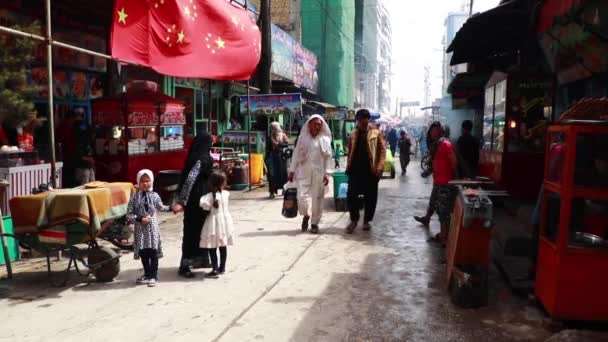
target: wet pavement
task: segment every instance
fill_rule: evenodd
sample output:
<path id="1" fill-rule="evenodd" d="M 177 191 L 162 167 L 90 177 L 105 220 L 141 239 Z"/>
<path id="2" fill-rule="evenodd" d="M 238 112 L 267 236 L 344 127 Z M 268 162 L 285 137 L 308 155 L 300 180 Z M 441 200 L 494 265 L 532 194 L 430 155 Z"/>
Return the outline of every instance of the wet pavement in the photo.
<path id="1" fill-rule="evenodd" d="M 166 257 L 160 261 L 161 282 L 153 289 L 136 287 L 133 280 L 140 274 L 140 264 L 128 254 L 121 258 L 122 271 L 116 281 L 105 284 L 74 276 L 67 287 L 57 289 L 48 286 L 43 269 L 35 268 L 17 273 L 14 281 L 0 281 L 0 341 L 46 341 L 50 340 L 75 341 L 325 341 L 544 341 L 562 328 L 551 323 L 539 307 L 513 294 L 495 269 L 490 273 L 489 305 L 478 309 L 463 309 L 451 304 L 445 288 L 445 268 L 443 250 L 425 240 L 438 230 L 438 222 L 432 222 L 430 231 L 419 226 L 411 216 L 425 212 L 431 188 L 430 181 L 421 179 L 414 164 L 407 176 L 381 180 L 378 208 L 372 231 L 345 235 L 343 229 L 349 221 L 347 213 L 333 211 L 333 201 L 328 197 L 320 235 L 299 233 L 299 219 L 288 220 L 280 217 L 281 199 L 268 200 L 263 190 L 233 196 L 231 208 L 239 234 L 234 247 L 229 248 L 228 273 L 218 280 L 197 278 L 186 281 L 176 276 L 181 236 L 180 217 L 164 216 L 165 222 L 162 226 Z"/>

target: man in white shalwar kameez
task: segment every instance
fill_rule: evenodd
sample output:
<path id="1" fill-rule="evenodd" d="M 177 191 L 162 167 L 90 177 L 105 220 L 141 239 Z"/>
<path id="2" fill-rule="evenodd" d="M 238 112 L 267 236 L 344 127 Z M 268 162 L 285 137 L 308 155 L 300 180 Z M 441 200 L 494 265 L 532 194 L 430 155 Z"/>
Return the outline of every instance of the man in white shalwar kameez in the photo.
<path id="1" fill-rule="evenodd" d="M 292 159 L 291 165 L 289 169 L 289 181 L 296 181 L 298 196 L 298 205 L 300 214 L 303 215 L 302 227 L 302 231 L 305 232 L 309 229 L 309 221 L 311 221 L 311 233 L 317 234 L 319 231 L 319 226 L 322 216 L 322 208 L 325 191 L 325 187 L 328 183 L 333 159 L 331 143 L 331 132 L 328 125 L 320 115 L 312 115 L 302 128 Z"/>

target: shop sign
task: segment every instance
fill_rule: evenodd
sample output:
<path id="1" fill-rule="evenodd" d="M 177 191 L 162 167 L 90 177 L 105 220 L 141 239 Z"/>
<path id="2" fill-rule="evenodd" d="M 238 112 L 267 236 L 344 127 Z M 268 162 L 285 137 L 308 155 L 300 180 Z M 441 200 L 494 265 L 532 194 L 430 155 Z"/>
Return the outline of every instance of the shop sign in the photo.
<path id="1" fill-rule="evenodd" d="M 318 78 L 317 69 L 318 61 L 316 55 L 312 52 L 302 47 L 299 43 L 294 44 L 295 60 L 295 64 L 294 83 L 299 85 L 316 93 L 318 86 Z"/>
<path id="2" fill-rule="evenodd" d="M 293 48 L 295 43 L 292 37 L 275 25 L 273 24 L 271 28 L 272 34 L 272 61 L 271 72 L 276 75 L 293 81 L 294 75 L 294 59 Z"/>
<path id="3" fill-rule="evenodd" d="M 222 135 L 222 142 L 225 144 L 237 144 L 241 145 L 246 144 L 249 139 L 249 144 L 257 144 L 257 139 L 256 134 L 247 135 L 247 133 L 231 132 L 227 132 Z M 262 136 L 262 144 L 266 143 L 265 142 L 265 137 Z"/>
<path id="4" fill-rule="evenodd" d="M 247 96 L 240 96 L 240 111 L 242 114 L 246 114 L 249 105 L 252 115 L 279 115 L 281 114 L 298 116 L 302 116 L 302 101 L 301 94 L 270 94 L 268 95 L 256 95 L 250 96 L 251 103 L 249 104 L 247 100 Z"/>
<path id="5" fill-rule="evenodd" d="M 159 124 L 159 120 L 155 106 L 151 104 L 147 103 L 129 103 L 128 108 L 128 126 L 155 126 Z"/>
<path id="6" fill-rule="evenodd" d="M 318 78 L 317 69 L 318 61 L 316 55 L 305 48 L 288 34 L 275 25 L 272 25 L 272 61 L 271 72 L 276 75 L 294 82 L 294 84 L 298 85 L 316 92 L 318 87 Z"/>
<path id="7" fill-rule="evenodd" d="M 186 123 L 186 119 L 184 114 L 182 109 L 182 111 L 171 111 L 165 112 L 161 115 L 160 120 L 160 124 L 163 125 L 185 125 Z"/>

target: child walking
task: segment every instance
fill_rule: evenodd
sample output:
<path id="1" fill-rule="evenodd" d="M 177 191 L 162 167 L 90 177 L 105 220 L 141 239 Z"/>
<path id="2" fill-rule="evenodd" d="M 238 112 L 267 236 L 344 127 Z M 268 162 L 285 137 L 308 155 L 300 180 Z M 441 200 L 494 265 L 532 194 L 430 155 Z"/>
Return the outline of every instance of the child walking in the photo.
<path id="1" fill-rule="evenodd" d="M 334 154 L 335 168 L 338 169 L 340 168 L 340 161 L 341 157 L 345 155 L 345 154 L 340 144 L 336 144 L 335 152 Z"/>
<path id="2" fill-rule="evenodd" d="M 127 213 L 127 222 L 134 231 L 134 255 L 135 259 L 141 258 L 145 274 L 136 280 L 136 284 L 146 284 L 150 287 L 154 287 L 158 280 L 158 261 L 162 256 L 160 230 L 156 213 L 157 210 L 169 212 L 171 210 L 169 206 L 164 205 L 159 195 L 152 190 L 154 178 L 152 171 L 145 169 L 138 172 L 137 177 L 138 190 L 130 200 Z"/>
<path id="3" fill-rule="evenodd" d="M 208 277 L 216 278 L 221 274 L 225 273 L 226 262 L 227 258 L 227 245 L 233 245 L 233 221 L 229 211 L 228 203 L 229 201 L 229 192 L 223 189 L 226 187 L 226 176 L 223 172 L 215 171 L 210 175 L 209 182 L 209 186 L 210 192 L 200 198 L 200 205 L 202 209 L 209 212 L 202 229 L 200 243 L 200 247 L 208 250 L 210 255 L 213 271 L 207 274 Z M 220 261 L 218 265 L 217 251 L 218 247 L 220 254 Z"/>

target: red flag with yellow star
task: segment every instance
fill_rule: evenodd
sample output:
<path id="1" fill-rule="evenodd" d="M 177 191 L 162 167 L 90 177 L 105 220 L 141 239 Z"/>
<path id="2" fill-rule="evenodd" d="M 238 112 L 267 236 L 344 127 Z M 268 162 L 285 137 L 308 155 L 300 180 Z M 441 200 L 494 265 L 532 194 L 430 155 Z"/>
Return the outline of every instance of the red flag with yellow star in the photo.
<path id="1" fill-rule="evenodd" d="M 203 78 L 221 80 L 247 80 L 254 74 L 261 55 L 261 34 L 253 19 L 247 11 L 237 4 L 232 4 L 226 0 L 115 0 L 114 16 L 112 30 L 111 43 L 112 57 L 150 67 L 162 74 L 180 77 Z"/>

